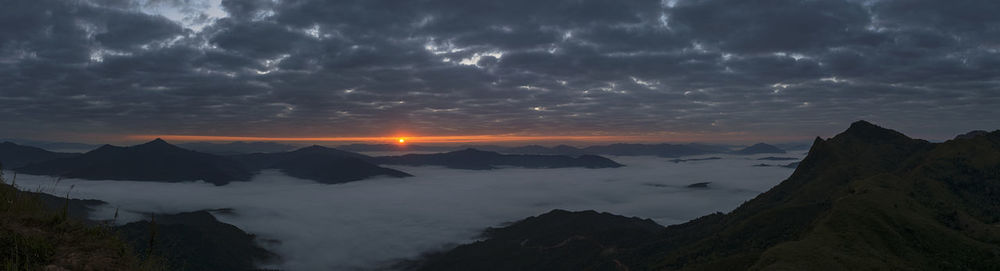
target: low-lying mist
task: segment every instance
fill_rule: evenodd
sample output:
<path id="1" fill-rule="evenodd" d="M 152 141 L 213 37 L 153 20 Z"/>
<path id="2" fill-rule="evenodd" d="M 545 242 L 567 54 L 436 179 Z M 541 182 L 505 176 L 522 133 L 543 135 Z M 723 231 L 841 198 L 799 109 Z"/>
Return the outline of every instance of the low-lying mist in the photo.
<path id="1" fill-rule="evenodd" d="M 652 219 L 663 225 L 680 223 L 716 211 L 727 212 L 787 178 L 793 169 L 778 167 L 753 167 L 762 162 L 755 159 L 769 155 L 745 156 L 714 155 L 725 159 L 674 163 L 667 158 L 645 157 L 609 157 L 628 166 L 614 169 L 505 169 L 486 171 L 457 170 L 432 167 L 392 167 L 416 175 L 410 178 L 379 178 L 343 184 L 327 185 L 289 177 L 275 171 L 264 171 L 249 182 L 236 182 L 221 187 L 203 183 L 168 183 L 113 181 L 61 180 L 57 186 L 52 177 L 20 175 L 16 180 L 21 188 L 64 196 L 72 186 L 71 197 L 99 199 L 111 203 L 93 216 L 98 219 L 110 219 L 116 206 L 133 214 L 118 223 L 139 218 L 141 213 L 158 212 L 170 213 L 208 209 L 232 208 L 233 212 L 216 212 L 217 217 L 261 238 L 279 240 L 262 244 L 283 257 L 282 264 L 267 267 L 289 270 L 365 270 L 387 265 L 397 260 L 418 257 L 421 253 L 445 249 L 455 245 L 475 240 L 483 229 L 543 213 L 556 208 L 571 210 L 593 210 Z M 686 184 L 711 182 L 708 188 L 685 188 Z"/>

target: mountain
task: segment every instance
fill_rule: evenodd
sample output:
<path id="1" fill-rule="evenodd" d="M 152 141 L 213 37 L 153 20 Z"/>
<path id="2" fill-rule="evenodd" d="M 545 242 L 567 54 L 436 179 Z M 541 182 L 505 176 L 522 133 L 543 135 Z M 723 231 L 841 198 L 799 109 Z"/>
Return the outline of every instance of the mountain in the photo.
<path id="1" fill-rule="evenodd" d="M 228 158 L 184 149 L 170 144 L 159 138 L 144 144 L 127 147 L 106 145 L 78 156 L 56 159 L 28 165 L 14 170 L 22 173 L 96 180 L 121 180 L 175 182 L 202 180 L 217 185 L 223 185 L 233 181 L 248 181 L 252 173 L 238 163 Z"/>
<path id="2" fill-rule="evenodd" d="M 404 172 L 379 166 L 373 163 L 375 158 L 361 154 L 315 145 L 289 152 L 269 153 L 259 153 L 233 156 L 231 157 L 251 170 L 277 169 L 292 177 L 311 180 L 323 183 L 331 184 L 355 181 L 377 176 L 402 177 L 413 176 Z"/>
<path id="3" fill-rule="evenodd" d="M 391 156 L 377 157 L 376 161 L 380 164 L 420 166 L 431 165 L 459 169 L 486 170 L 504 166 L 531 168 L 560 168 L 573 167 L 596 168 L 612 168 L 624 166 L 609 159 L 593 155 L 583 155 L 576 157 L 557 155 L 510 155 L 472 149 L 463 150 L 444 153 L 428 154 L 410 154 L 399 156 Z"/>
<path id="4" fill-rule="evenodd" d="M 60 158 L 74 157 L 79 154 L 65 153 L 60 153 L 48 151 L 40 148 L 15 144 L 11 142 L 0 143 L 0 164 L 5 169 L 18 168 L 29 164 Z"/>
<path id="5" fill-rule="evenodd" d="M 633 227 L 632 223 L 606 216 L 594 218 L 612 230 L 597 232 L 567 225 L 565 217 L 548 214 L 515 223 L 502 229 L 511 229 L 513 236 L 493 237 L 428 257 L 419 268 L 423 270 L 504 270 L 512 265 L 521 270 L 550 270 L 568 266 L 575 270 L 942 270 L 995 270 L 1000 264 L 1000 131 L 965 139 L 958 139 L 936 144 L 917 139 L 859 120 L 842 133 L 830 139 L 816 139 L 808 154 L 789 178 L 727 214 L 718 213 L 652 231 L 633 231 L 638 237 L 621 233 Z M 547 246 L 512 246 L 504 240 L 522 240 L 528 244 L 541 233 L 559 232 Z M 583 247 L 578 240 L 593 240 L 595 244 Z M 637 243 L 628 240 L 644 240 Z"/>
<path id="6" fill-rule="evenodd" d="M 0 141 L 8 141 L 17 144 L 31 146 L 41 148 L 49 151 L 75 153 L 80 153 L 96 149 L 102 145 L 70 142 L 58 142 L 24 139 L 12 138 L 10 139 L 0 139 Z"/>
<path id="7" fill-rule="evenodd" d="M 192 150 L 219 155 L 230 155 L 254 153 L 266 153 L 290 151 L 296 148 L 295 146 L 271 142 L 238 142 L 223 143 L 195 142 L 178 144 L 180 147 Z"/>
<path id="8" fill-rule="evenodd" d="M 347 145 L 337 146 L 337 149 L 355 152 L 391 152 L 418 151 L 422 152 L 427 151 L 446 151 L 456 149 L 452 147 L 436 146 L 429 146 L 405 144 L 351 144 Z"/>
<path id="9" fill-rule="evenodd" d="M 508 154 L 528 154 L 551 155 L 566 155 L 575 156 L 587 154 L 584 150 L 574 147 L 566 145 L 559 145 L 551 148 L 538 145 L 526 145 L 528 146 L 512 147 L 499 149 L 497 152 Z"/>
<path id="10" fill-rule="evenodd" d="M 765 154 L 782 154 L 787 152 L 774 146 L 763 143 L 758 143 L 740 150 L 733 152 L 736 154 L 742 155 Z"/>
<path id="11" fill-rule="evenodd" d="M 616 247 L 633 247 L 644 243 L 647 238 L 663 230 L 663 227 L 648 219 L 631 218 L 593 211 L 573 212 L 561 210 L 554 210 L 536 217 L 530 217 L 508 227 L 487 229 L 483 235 L 486 240 L 459 247 L 431 261 L 418 264 L 421 270 L 455 270 L 459 267 L 468 267 L 467 270 L 616 270 L 616 263 L 604 261 L 601 256 L 605 250 L 612 250 Z M 552 251 L 560 255 L 552 257 L 537 255 L 537 251 Z"/>
<path id="12" fill-rule="evenodd" d="M 565 145 L 560 145 L 552 147 L 547 147 L 539 145 L 530 145 L 514 147 L 507 147 L 491 145 L 467 146 L 467 148 L 472 148 L 480 150 L 491 151 L 507 154 L 524 154 L 577 156 L 586 154 L 595 155 L 640 156 L 679 157 L 684 156 L 708 154 L 723 153 L 728 153 L 732 151 L 726 146 L 693 143 L 687 144 L 670 144 L 666 143 L 658 144 L 636 144 L 616 143 L 618 144 L 588 146 L 590 147 L 581 148 Z"/>
<path id="13" fill-rule="evenodd" d="M 166 259 L 168 266 L 167 270 L 256 270 L 255 264 L 276 260 L 277 256 L 273 253 L 262 248 L 255 241 L 256 237 L 232 225 L 218 221 L 212 214 L 206 211 L 198 211 L 186 213 L 156 215 L 150 219 L 126 224 L 114 228 L 124 240 L 130 244 L 137 254 L 144 254 L 149 251 L 151 236 L 152 240 L 153 254 Z"/>
<path id="14" fill-rule="evenodd" d="M 716 146 L 701 144 L 670 144 L 666 143 L 660 144 L 628 144 L 621 143 L 601 146 L 592 146 L 581 149 L 584 153 L 608 155 L 629 156 L 648 156 L 671 157 L 676 157 L 717 153 L 728 152 L 727 148 Z"/>

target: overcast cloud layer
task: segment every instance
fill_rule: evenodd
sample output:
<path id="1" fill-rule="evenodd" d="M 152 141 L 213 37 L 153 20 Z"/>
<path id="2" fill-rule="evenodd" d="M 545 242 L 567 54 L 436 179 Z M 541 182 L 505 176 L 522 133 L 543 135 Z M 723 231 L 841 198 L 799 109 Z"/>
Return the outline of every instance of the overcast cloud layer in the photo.
<path id="1" fill-rule="evenodd" d="M 726 133 L 766 136 L 831 134 L 857 119 L 866 119 L 922 137 L 945 137 L 970 129 L 997 129 L 1000 93 L 1000 2 L 991 0 L 793 0 L 533 1 L 230 0 L 6 0 L 0 14 L 0 121 L 8 136 L 37 137 L 111 133 L 293 136 L 381 135 L 401 131 L 417 134 L 597 134 Z"/>
<path id="2" fill-rule="evenodd" d="M 628 167 L 609 169 L 508 169 L 486 171 L 459 170 L 430 167 L 397 167 L 417 177 L 375 179 L 336 185 L 328 185 L 288 177 L 275 171 L 264 172 L 250 181 L 217 186 L 205 183 L 160 183 L 146 182 L 63 180 L 55 187 L 53 178 L 21 175 L 16 180 L 22 188 L 63 195 L 72 187 L 71 197 L 101 199 L 111 203 L 97 218 L 110 219 L 118 206 L 133 219 L 137 213 L 189 211 L 232 207 L 235 215 L 217 215 L 219 219 L 266 239 L 276 239 L 281 242 L 267 247 L 283 256 L 286 261 L 275 267 L 285 270 L 366 270 L 402 259 L 472 241 L 486 228 L 540 214 L 558 208 L 572 210 L 593 210 L 652 219 L 663 225 L 680 223 L 714 212 L 727 212 L 791 175 L 792 169 L 777 167 L 754 167 L 750 165 L 768 161 L 753 160 L 766 155 L 752 156 L 726 156 L 726 159 L 675 163 L 666 158 L 642 157 L 614 157 Z M 707 190 L 683 187 L 696 182 L 712 182 Z"/>

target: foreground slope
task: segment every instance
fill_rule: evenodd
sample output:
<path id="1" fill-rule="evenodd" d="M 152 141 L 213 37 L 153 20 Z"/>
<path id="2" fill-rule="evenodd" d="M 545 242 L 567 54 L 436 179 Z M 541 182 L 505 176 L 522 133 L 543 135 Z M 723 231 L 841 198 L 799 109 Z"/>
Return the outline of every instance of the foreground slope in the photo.
<path id="1" fill-rule="evenodd" d="M 248 181 L 252 173 L 233 160 L 223 157 L 184 149 L 170 144 L 160 139 L 157 139 L 144 144 L 127 147 L 106 145 L 97 149 L 75 157 L 56 159 L 28 165 L 14 170 L 22 173 L 96 180 L 120 180 L 174 182 L 201 180 L 218 185 L 223 185 L 232 181 Z"/>
<path id="2" fill-rule="evenodd" d="M 12 178 L 8 180 L 0 173 L 0 270 L 164 270 L 158 262 L 140 260 L 122 240 L 107 228 L 88 224 L 78 219 L 74 219 L 76 200 L 64 201 L 59 208 L 52 210 L 46 204 L 55 197 L 41 198 L 40 194 L 20 191 L 8 183 L 16 181 Z"/>
<path id="3" fill-rule="evenodd" d="M 603 240 L 587 249 L 576 246 L 561 246 L 504 248 L 502 240 L 521 240 L 530 244 L 533 233 L 550 230 L 539 224 L 558 225 L 566 219 L 547 214 L 534 219 L 534 223 L 519 222 L 507 228 L 519 228 L 520 235 L 489 239 L 457 248 L 426 260 L 423 270 L 500 270 L 493 264 L 500 259 L 525 270 L 559 270 L 566 265 L 581 270 L 842 270 L 869 269 L 896 270 L 992 270 L 1000 265 L 1000 131 L 936 144 L 909 138 L 897 132 L 862 121 L 852 124 L 847 131 L 827 140 L 817 138 L 808 155 L 787 180 L 727 214 L 717 213 L 645 234 L 630 230 L 631 223 L 614 222 L 613 218 L 604 219 L 607 226 L 626 230 L 595 232 L 565 226 L 560 236 L 571 236 L 556 244 L 570 244 L 577 240 Z M 624 232 L 642 235 L 643 242 L 637 244 L 619 241 Z"/>
<path id="4" fill-rule="evenodd" d="M 260 247 L 256 242 L 257 237 L 247 233 L 237 227 L 218 221 L 208 210 L 174 214 L 161 214 L 155 216 L 155 222 L 144 220 L 130 223 L 113 228 L 139 253 L 150 251 L 150 237 L 153 237 L 152 253 L 164 258 L 166 266 L 173 270 L 197 271 L 202 270 L 258 270 L 257 264 L 278 260 L 276 255 Z"/>

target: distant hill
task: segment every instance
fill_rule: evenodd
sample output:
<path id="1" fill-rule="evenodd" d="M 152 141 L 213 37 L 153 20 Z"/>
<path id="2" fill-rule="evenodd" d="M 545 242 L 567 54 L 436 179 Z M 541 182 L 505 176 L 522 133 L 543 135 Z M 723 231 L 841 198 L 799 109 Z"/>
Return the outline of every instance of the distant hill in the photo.
<path id="1" fill-rule="evenodd" d="M 651 156 L 668 157 L 672 158 L 676 157 L 696 155 L 727 153 L 731 151 L 728 147 L 720 145 L 696 144 L 698 143 L 684 144 L 670 144 L 666 143 L 658 144 L 640 144 L 618 143 L 616 144 L 591 146 L 582 148 L 565 145 L 560 145 L 552 147 L 548 147 L 537 145 L 532 145 L 512 147 L 492 146 L 494 145 L 472 146 L 472 148 L 489 151 L 493 151 L 505 154 L 525 154 L 558 155 L 576 156 L 588 154 L 595 155 L 636 156 Z"/>
<path id="2" fill-rule="evenodd" d="M 28 174 L 47 175 L 96 180 L 119 180 L 175 182 L 203 180 L 216 185 L 223 185 L 232 181 L 246 181 L 250 179 L 251 172 L 235 161 L 228 158 L 184 149 L 170 144 L 160 139 L 157 139 L 144 144 L 127 147 L 121 147 L 106 145 L 81 155 L 31 164 L 14 170 Z"/>
<path id="3" fill-rule="evenodd" d="M 192 150 L 219 155 L 233 155 L 238 154 L 261 153 L 283 152 L 293 150 L 297 147 L 290 145 L 271 142 L 239 142 L 221 143 L 199 142 L 195 142 L 178 144 L 179 147 Z"/>
<path id="4" fill-rule="evenodd" d="M 409 151 L 413 152 L 438 151 L 447 151 L 456 149 L 455 147 L 435 146 L 428 146 L 408 144 L 349 144 L 335 147 L 338 149 L 346 151 L 359 152 L 404 152 Z"/>
<path id="5" fill-rule="evenodd" d="M 786 151 L 774 146 L 768 144 L 762 143 L 758 143 L 740 150 L 733 152 L 736 154 L 742 155 L 765 154 L 781 154 L 786 153 Z"/>
<path id="6" fill-rule="evenodd" d="M 206 211 L 155 215 L 152 219 L 155 223 L 155 235 L 151 235 L 151 223 L 149 219 L 118 226 L 114 228 L 135 250 L 137 254 L 145 254 L 149 249 L 151 236 L 153 237 L 153 253 L 166 259 L 168 266 L 167 270 L 211 271 L 218 270 L 256 270 L 256 264 L 277 260 L 277 255 L 260 247 L 255 240 L 256 236 L 247 233 L 235 226 L 218 221 L 212 214 Z"/>
<path id="7" fill-rule="evenodd" d="M 376 157 L 376 161 L 381 164 L 419 166 L 431 165 L 459 169 L 486 170 L 504 166 L 531 168 L 560 168 L 573 167 L 596 168 L 611 168 L 624 166 L 609 159 L 593 155 L 582 155 L 578 157 L 559 155 L 510 155 L 472 149 L 432 154 L 410 154 L 399 156 Z"/>
<path id="8" fill-rule="evenodd" d="M 37 140 L 14 138 L 9 139 L 0 139 L 0 141 L 4 141 L 11 142 L 16 144 L 35 147 L 55 152 L 81 153 L 95 149 L 102 145 L 70 142 L 60 142 Z"/>
<path id="9" fill-rule="evenodd" d="M 79 154 L 67 153 L 58 153 L 35 147 L 21 145 L 10 142 L 0 143 L 0 164 L 5 169 L 18 168 L 29 164 L 60 158 L 74 157 Z"/>
<path id="10" fill-rule="evenodd" d="M 594 219 L 587 224 L 597 224 L 608 230 L 595 231 L 575 225 L 564 213 L 551 213 L 524 220 L 500 229 L 488 230 L 487 239 L 431 256 L 422 263 L 422 270 L 728 270 L 995 270 L 1000 264 L 1000 138 L 1000 131 L 936 144 L 910 137 L 860 120 L 844 132 L 827 140 L 817 138 L 806 157 L 789 178 L 727 214 L 715 213 L 682 224 L 651 230 L 634 230 L 636 221 L 612 216 L 598 216 L 576 213 Z M 488 233 L 499 231 L 511 234 L 499 236 Z"/>
<path id="11" fill-rule="evenodd" d="M 719 153 L 728 151 L 728 149 L 708 145 L 698 144 L 670 144 L 666 143 L 660 144 L 628 144 L 621 143 L 601 146 L 592 146 L 581 149 L 586 153 L 625 156 L 645 156 L 676 157 Z"/>
<path id="12" fill-rule="evenodd" d="M 361 154 L 316 145 L 289 152 L 269 153 L 260 153 L 230 156 L 252 170 L 271 169 L 278 169 L 290 176 L 330 184 L 341 183 L 361 180 L 377 176 L 402 177 L 413 176 L 404 172 L 379 166 L 373 163 L 375 158 Z"/>

